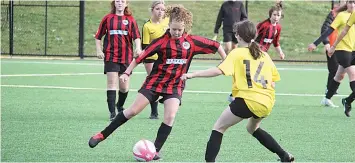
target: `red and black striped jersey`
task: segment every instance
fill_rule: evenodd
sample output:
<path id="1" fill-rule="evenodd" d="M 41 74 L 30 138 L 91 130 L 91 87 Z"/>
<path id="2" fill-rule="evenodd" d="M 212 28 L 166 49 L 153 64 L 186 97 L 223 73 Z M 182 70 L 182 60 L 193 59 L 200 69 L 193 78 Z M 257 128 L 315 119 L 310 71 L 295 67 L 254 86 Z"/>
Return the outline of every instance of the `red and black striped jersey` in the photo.
<path id="1" fill-rule="evenodd" d="M 281 26 L 280 24 L 272 25 L 269 19 L 266 19 L 266 20 L 262 22 L 257 25 L 257 33 L 258 35 L 256 39 L 256 42 L 258 42 L 260 46 L 261 50 L 267 52 L 271 44 L 274 44 L 275 48 L 276 47 L 280 46 L 279 39 L 280 41 Z"/>
<path id="2" fill-rule="evenodd" d="M 140 34 L 137 23 L 133 16 L 119 16 L 115 14 L 107 14 L 102 20 L 95 36 L 95 38 L 100 40 L 105 35 L 103 47 L 103 51 L 105 55 L 105 61 L 126 64 L 130 64 L 133 59 L 133 40 L 140 38 Z"/>
<path id="3" fill-rule="evenodd" d="M 180 79 L 183 73 L 187 73 L 191 63 L 193 56 L 199 54 L 214 54 L 218 49 L 220 45 L 218 42 L 199 36 L 185 34 L 181 37 L 177 39 L 172 39 L 170 33 L 168 29 L 167 32 L 162 36 L 152 41 L 152 43 L 146 47 L 143 53 L 136 60 L 137 63 L 139 63 L 146 58 L 153 55 L 157 53 L 158 54 L 158 58 L 154 63 L 151 73 L 147 76 L 142 88 L 154 91 L 154 92 L 170 94 L 176 94 L 182 95 L 183 90 L 185 86 L 185 82 Z"/>

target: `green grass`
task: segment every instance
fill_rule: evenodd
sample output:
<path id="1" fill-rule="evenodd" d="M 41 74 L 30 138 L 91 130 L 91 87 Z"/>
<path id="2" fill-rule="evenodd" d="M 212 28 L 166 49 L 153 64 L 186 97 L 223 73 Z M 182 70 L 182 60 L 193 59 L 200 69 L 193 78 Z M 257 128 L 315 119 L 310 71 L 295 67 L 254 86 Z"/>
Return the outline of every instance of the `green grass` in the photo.
<path id="1" fill-rule="evenodd" d="M 281 44 L 287 59 L 298 60 L 325 60 L 321 47 L 315 52 L 310 54 L 306 51 L 307 45 L 313 41 L 319 36 L 321 24 L 328 13 L 330 6 L 330 2 L 291 1 L 284 1 L 285 8 L 284 13 L 285 17 L 281 22 L 283 27 L 281 37 Z M 76 55 L 78 52 L 78 44 L 79 12 L 79 8 L 60 8 L 48 7 L 48 54 L 67 54 Z M 14 12 L 14 26 L 15 30 L 14 35 L 14 53 L 33 53 L 44 54 L 44 7 L 15 7 Z M 221 1 L 168 1 L 167 4 L 180 3 L 192 11 L 194 15 L 194 22 L 193 33 L 207 37 L 212 38 L 213 34 L 214 25 Z M 110 9 L 109 2 L 105 1 L 86 1 L 85 6 L 85 36 L 84 51 L 86 55 L 95 55 L 95 43 L 93 37 L 103 16 L 108 13 Z M 269 8 L 275 3 L 271 1 L 251 1 L 249 4 L 249 18 L 256 23 L 262 21 L 267 18 Z M 130 6 L 133 10 L 135 18 L 140 26 L 149 18 L 149 1 L 132 1 Z M 8 52 L 9 47 L 8 34 L 9 36 L 8 28 L 5 27 L 0 29 L 2 34 L 1 41 L 1 52 Z M 53 1 L 48 4 L 65 4 L 78 5 L 78 1 Z M 44 4 L 44 2 L 39 1 L 21 1 L 20 4 Z M 276 59 L 275 51 L 272 47 L 270 52 Z M 2 13 L 6 12 L 6 6 L 2 5 Z M 3 24 L 8 24 L 2 16 Z M 206 56 L 216 58 L 217 56 Z M 219 32 L 222 33 L 222 28 Z"/>
<path id="2" fill-rule="evenodd" d="M 102 74 L 103 68 L 101 61 L 76 60 L 70 61 L 54 60 L 56 61 L 36 60 L 2 59 L 1 64 L 1 75 L 30 74 L 92 73 L 99 73 L 93 75 L 9 77 L 1 76 L 1 162 L 133 162 L 132 149 L 135 142 L 142 138 L 154 140 L 161 120 L 149 120 L 149 106 L 140 114 L 121 127 L 110 137 L 94 149 L 88 148 L 87 141 L 92 135 L 101 130 L 109 123 L 105 89 L 106 85 L 106 77 Z M 278 64 L 282 80 L 277 85 L 277 91 L 276 104 L 270 116 L 263 121 L 261 127 L 270 133 L 283 147 L 294 155 L 297 162 L 355 162 L 354 130 L 355 124 L 354 117 L 349 118 L 345 117 L 342 108 L 326 108 L 319 105 L 324 92 L 327 72 L 324 64 Z M 231 78 L 221 76 L 216 78 L 189 80 L 182 100 L 183 104 L 180 108 L 171 134 L 162 150 L 163 162 L 203 162 L 205 149 L 213 124 L 228 104 L 226 99 L 230 90 Z M 262 147 L 245 129 L 246 122 L 242 122 L 226 132 L 218 159 L 219 162 L 275 162 L 278 157 Z M 131 89 L 125 105 L 127 107 L 132 103 L 145 77 L 143 67 L 139 65 L 132 76 Z M 337 105 L 341 105 L 339 98 L 350 93 L 348 81 L 344 80 L 339 89 L 340 96 L 336 96 L 332 99 Z M 192 62 L 191 70 L 205 69 L 214 66 L 219 62 Z M 96 88 L 79 90 L 72 89 L 36 88 L 21 88 L 20 85 L 37 86 L 49 86 L 83 88 Z M 201 91 L 222 91 L 227 93 L 189 93 L 188 90 Z M 282 93 L 293 94 L 305 94 L 304 96 L 282 95 Z M 159 105 L 160 118 L 163 114 L 163 107 Z M 5 85 L 15 85 L 10 87 Z"/>

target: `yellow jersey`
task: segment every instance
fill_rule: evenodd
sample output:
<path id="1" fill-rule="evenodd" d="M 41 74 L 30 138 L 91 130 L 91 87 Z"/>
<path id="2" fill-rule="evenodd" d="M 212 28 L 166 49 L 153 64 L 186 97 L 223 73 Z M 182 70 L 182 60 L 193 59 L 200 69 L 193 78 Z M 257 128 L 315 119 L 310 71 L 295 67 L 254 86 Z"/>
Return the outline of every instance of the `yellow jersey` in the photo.
<path id="1" fill-rule="evenodd" d="M 272 82 L 280 81 L 280 76 L 271 58 L 266 52 L 261 52 L 263 53 L 261 57 L 255 60 L 252 56 L 248 48 L 236 48 L 231 51 L 227 56 L 227 58 L 217 67 L 222 71 L 225 76 L 232 76 L 233 78 L 232 93 L 233 97 L 239 97 L 244 99 L 250 111 L 259 117 L 265 117 L 270 114 L 275 102 L 275 89 L 271 86 Z"/>
<path id="2" fill-rule="evenodd" d="M 166 31 L 168 29 L 169 19 L 170 18 L 165 18 L 158 24 L 153 23 L 150 19 L 144 23 L 142 33 L 142 44 L 145 45 L 149 45 L 153 40 L 158 38 L 162 36 Z M 157 54 L 147 58 L 148 59 L 150 59 L 157 60 L 158 56 Z"/>
<path id="3" fill-rule="evenodd" d="M 335 50 L 342 50 L 346 51 L 351 52 L 354 50 L 355 50 L 355 27 L 353 26 L 351 26 L 348 32 L 345 36 L 339 43 L 335 48 Z M 332 28 L 337 30 L 339 31 L 343 31 L 343 30 L 347 24 L 348 19 L 349 20 L 351 13 L 350 13 L 346 11 L 342 11 L 344 12 L 340 12 L 335 18 L 331 25 Z"/>

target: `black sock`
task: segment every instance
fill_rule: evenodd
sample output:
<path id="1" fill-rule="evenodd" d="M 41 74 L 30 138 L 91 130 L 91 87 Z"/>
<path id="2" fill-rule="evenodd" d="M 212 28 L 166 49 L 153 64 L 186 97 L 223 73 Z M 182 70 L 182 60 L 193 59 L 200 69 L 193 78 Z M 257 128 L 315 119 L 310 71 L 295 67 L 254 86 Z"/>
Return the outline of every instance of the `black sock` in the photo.
<path id="1" fill-rule="evenodd" d="M 115 111 L 115 106 L 116 94 L 116 90 L 107 90 L 107 100 L 108 108 L 111 114 L 112 113 Z"/>
<path id="2" fill-rule="evenodd" d="M 151 107 L 151 115 L 156 115 L 157 117 L 158 113 L 158 107 L 157 109 L 158 105 L 158 103 L 159 102 L 155 101 L 150 103 Z"/>
<path id="3" fill-rule="evenodd" d="M 350 85 L 352 92 L 346 99 L 346 101 L 349 105 L 350 104 L 354 101 L 355 95 L 355 81 L 351 81 L 350 84 Z"/>
<path id="4" fill-rule="evenodd" d="M 274 138 L 265 131 L 260 128 L 258 128 L 252 135 L 265 147 L 272 152 L 277 154 L 281 159 L 284 155 L 286 153 L 274 139 Z"/>
<path id="5" fill-rule="evenodd" d="M 124 104 L 126 100 L 128 93 L 129 92 L 122 93 L 124 92 L 119 91 L 119 95 L 118 99 L 117 108 L 119 108 L 123 107 Z"/>
<path id="6" fill-rule="evenodd" d="M 223 134 L 217 131 L 213 130 L 210 137 L 209 142 L 208 140 L 205 156 L 205 161 L 208 162 L 215 162 L 215 160 L 217 156 L 220 149 L 221 144 L 222 142 Z"/>
<path id="7" fill-rule="evenodd" d="M 158 131 L 156 139 L 154 144 L 156 148 L 156 151 L 159 152 L 162 147 L 167 139 L 172 129 L 172 127 L 167 125 L 163 123 L 161 123 L 161 125 Z"/>
<path id="8" fill-rule="evenodd" d="M 100 132 L 103 134 L 104 138 L 106 138 L 120 126 L 124 124 L 124 123 L 128 121 L 128 119 L 124 116 L 123 112 L 120 112 L 106 128 L 102 131 Z"/>
<path id="9" fill-rule="evenodd" d="M 326 92 L 326 97 L 327 99 L 331 99 L 337 90 L 340 84 L 340 83 L 336 81 L 333 79 L 329 84 L 327 94 Z"/>

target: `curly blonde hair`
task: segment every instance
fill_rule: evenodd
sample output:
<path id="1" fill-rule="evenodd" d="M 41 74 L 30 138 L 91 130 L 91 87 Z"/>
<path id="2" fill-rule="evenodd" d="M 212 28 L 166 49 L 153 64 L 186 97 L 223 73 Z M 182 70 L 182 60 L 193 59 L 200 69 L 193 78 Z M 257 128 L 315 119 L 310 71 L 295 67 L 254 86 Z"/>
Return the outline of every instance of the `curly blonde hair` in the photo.
<path id="1" fill-rule="evenodd" d="M 178 4 L 174 4 L 174 5 L 167 6 L 165 12 L 164 18 L 167 17 L 169 17 L 169 22 L 171 23 L 173 20 L 179 22 L 184 22 L 185 30 L 187 33 L 191 32 L 193 20 L 193 14 L 187 9 L 182 5 Z"/>

